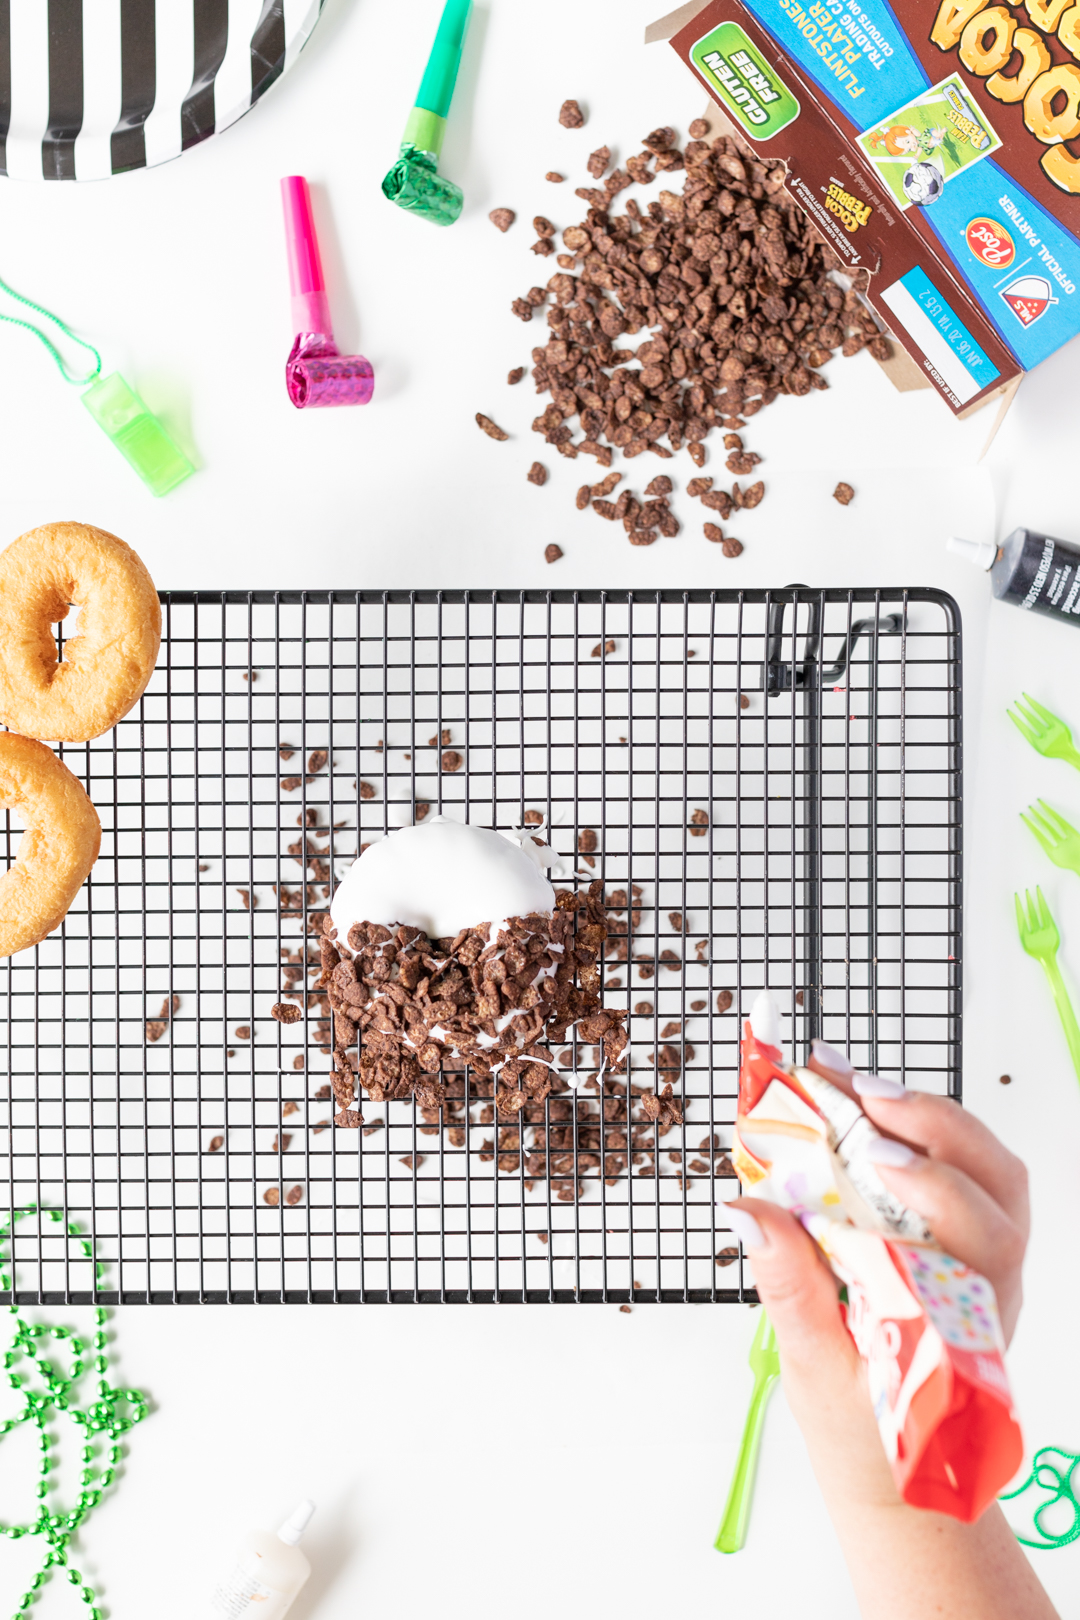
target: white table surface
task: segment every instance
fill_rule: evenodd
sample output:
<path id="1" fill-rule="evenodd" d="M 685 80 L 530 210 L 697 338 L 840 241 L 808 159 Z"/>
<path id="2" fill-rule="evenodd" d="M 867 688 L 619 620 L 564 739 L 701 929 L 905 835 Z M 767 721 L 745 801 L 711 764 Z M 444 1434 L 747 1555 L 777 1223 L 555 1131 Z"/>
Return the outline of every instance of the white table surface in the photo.
<path id="1" fill-rule="evenodd" d="M 943 552 L 950 531 L 986 538 L 1023 522 L 1078 541 L 1076 343 L 1028 378 L 987 459 L 978 462 L 992 411 L 958 424 L 928 392 L 897 394 L 867 355 L 829 365 L 830 391 L 801 402 L 781 399 L 749 426 L 769 495 L 739 526 L 747 551 L 733 564 L 702 539 L 700 509 L 678 496 L 683 533 L 643 551 L 572 503 L 581 475 L 528 432 L 536 395 L 504 383 L 545 329 L 514 320 L 509 301 L 552 270 L 528 254 L 534 213 L 573 223 L 586 153 L 606 142 L 622 158 L 658 123 L 687 127 L 703 99 L 669 47 L 640 44 L 660 0 L 490 0 L 477 6 L 442 166 L 465 187 L 467 211 L 455 229 L 439 233 L 389 207 L 379 194 L 439 11 L 438 1 L 332 0 L 298 66 L 241 125 L 163 168 L 91 185 L 7 183 L 0 190 L 0 274 L 92 337 L 192 451 L 199 474 L 161 503 L 148 496 L 28 335 L 0 331 L 4 535 L 69 516 L 110 528 L 137 547 L 162 587 L 777 585 L 937 585 L 954 593 L 964 612 L 966 706 L 965 1101 L 1024 1154 L 1033 1170 L 1034 1217 L 1027 1309 L 1010 1360 L 1029 1445 L 1080 1447 L 1075 1242 L 1080 1213 L 1080 1096 L 1039 970 L 1019 952 L 1011 916 L 1013 888 L 1040 881 L 1061 922 L 1065 961 L 1080 975 L 1080 887 L 1040 856 L 1015 814 L 1039 794 L 1075 817 L 1080 795 L 1066 767 L 1039 760 L 1007 725 L 1003 707 L 1024 687 L 1080 723 L 1075 694 L 1080 638 L 992 602 L 985 578 Z M 745 1411 L 751 1311 L 735 1308 L 417 1309 L 123 1308 L 115 1319 L 124 1378 L 151 1391 L 156 1410 L 132 1438 L 126 1477 L 89 1523 L 80 1545 L 114 1617 L 194 1617 L 246 1524 L 270 1526 L 306 1493 L 320 1504 L 307 1544 L 316 1573 L 294 1611 L 300 1620 L 358 1615 L 499 1617 L 684 1612 L 855 1617 L 855 1603 L 797 1431 L 779 1394 L 770 1411 L 748 1547 L 726 1560 L 710 1549 Z M 339 341 L 373 360 L 378 390 L 369 410 L 295 412 L 281 377 L 290 334 L 277 178 L 292 171 L 311 178 Z M 1080 1600 L 1080 1547 L 1033 1556 L 1063 1614 Z M 569 95 L 589 111 L 583 131 L 563 131 L 556 112 Z M 497 444 L 476 431 L 474 412 L 491 413 L 513 436 Z M 485 217 L 497 204 L 516 208 L 520 222 L 502 237 Z M 524 482 L 534 455 L 552 469 L 545 489 Z M 17 1554 L 0 1552 L 0 1598 L 9 1593 Z M 847 510 L 829 499 L 839 477 L 858 490 Z M 542 557 L 553 539 L 567 555 L 553 568 Z M 562 188 L 543 180 L 551 167 L 574 177 Z"/>

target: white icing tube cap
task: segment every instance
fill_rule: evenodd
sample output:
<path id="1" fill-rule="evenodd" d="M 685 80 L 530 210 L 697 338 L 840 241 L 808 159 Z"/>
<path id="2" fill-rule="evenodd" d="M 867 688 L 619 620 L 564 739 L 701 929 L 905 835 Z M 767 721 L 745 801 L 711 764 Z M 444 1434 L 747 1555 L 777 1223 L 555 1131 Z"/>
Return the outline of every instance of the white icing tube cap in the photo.
<path id="1" fill-rule="evenodd" d="M 277 1532 L 278 1539 L 291 1546 L 299 1543 L 316 1509 L 315 1503 L 309 1499 L 304 1499 L 293 1511 Z"/>
<path id="2" fill-rule="evenodd" d="M 753 1035 L 758 1041 L 773 1048 L 782 1049 L 782 1035 L 780 1013 L 777 1003 L 769 990 L 765 989 L 756 998 L 750 1010 L 749 1021 Z"/>
<path id="3" fill-rule="evenodd" d="M 996 559 L 998 547 L 992 541 L 976 542 L 957 536 L 951 536 L 947 541 L 947 550 L 986 570 L 990 569 Z"/>

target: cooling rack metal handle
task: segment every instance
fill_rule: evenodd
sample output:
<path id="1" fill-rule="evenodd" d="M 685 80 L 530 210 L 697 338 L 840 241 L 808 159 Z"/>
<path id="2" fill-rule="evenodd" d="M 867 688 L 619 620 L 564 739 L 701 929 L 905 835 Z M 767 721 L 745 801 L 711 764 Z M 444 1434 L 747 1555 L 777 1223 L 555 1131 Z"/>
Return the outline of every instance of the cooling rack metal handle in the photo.
<path id="1" fill-rule="evenodd" d="M 775 599 L 769 605 L 766 657 L 761 688 L 770 695 L 785 691 L 808 688 L 816 683 L 822 686 L 836 684 L 847 671 L 857 643 L 863 635 L 896 635 L 901 633 L 903 620 L 900 613 L 856 620 L 843 637 L 837 660 L 832 666 L 819 667 L 819 650 L 822 640 L 821 629 L 822 607 L 821 593 L 812 592 L 807 586 L 796 584 L 786 588 L 793 593 L 804 593 L 810 616 L 801 663 L 794 654 L 798 636 L 793 632 L 791 659 L 783 659 L 783 641 L 785 610 L 789 604 L 786 598 Z M 797 613 L 801 597 L 796 594 L 791 603 Z"/>

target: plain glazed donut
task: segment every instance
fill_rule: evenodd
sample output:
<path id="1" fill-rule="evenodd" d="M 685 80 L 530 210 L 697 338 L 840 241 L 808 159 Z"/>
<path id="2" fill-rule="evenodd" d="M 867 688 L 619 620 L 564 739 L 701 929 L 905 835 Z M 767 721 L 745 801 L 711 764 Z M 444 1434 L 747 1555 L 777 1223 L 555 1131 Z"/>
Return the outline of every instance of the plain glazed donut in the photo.
<path id="1" fill-rule="evenodd" d="M 21 536 L 0 555 L 0 719 L 12 731 L 43 740 L 85 741 L 102 735 L 127 714 L 145 691 L 160 648 L 161 614 L 158 595 L 145 565 L 129 546 L 107 532 L 74 522 L 42 526 Z M 59 661 L 52 626 L 66 617 L 72 603 L 80 608 L 79 633 L 65 644 Z"/>
<path id="2" fill-rule="evenodd" d="M 12 733 L 0 733 L 0 806 L 15 811 L 27 824 L 13 865 L 0 878 L 0 957 L 6 957 L 40 942 L 61 923 L 98 856 L 101 839 L 100 819 L 83 787 L 66 766 L 43 743 Z"/>

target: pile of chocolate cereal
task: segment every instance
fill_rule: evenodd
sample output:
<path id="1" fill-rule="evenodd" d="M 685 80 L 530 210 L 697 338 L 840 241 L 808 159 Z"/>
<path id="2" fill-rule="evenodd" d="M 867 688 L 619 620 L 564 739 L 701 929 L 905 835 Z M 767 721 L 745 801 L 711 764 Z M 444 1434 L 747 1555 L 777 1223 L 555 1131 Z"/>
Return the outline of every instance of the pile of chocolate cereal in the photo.
<path id="1" fill-rule="evenodd" d="M 343 945 L 326 917 L 319 943 L 321 971 L 314 990 L 326 996 L 333 1015 L 332 1087 L 338 1128 L 355 1129 L 364 1123 L 357 1102 L 358 1084 L 374 1103 L 414 1098 L 423 1120 L 422 1134 L 436 1135 L 445 1126 L 450 1147 L 466 1147 L 469 1124 L 494 1127 L 497 1135 L 481 1143 L 480 1161 L 497 1159 L 499 1172 L 517 1173 L 525 1156 L 526 1187 L 547 1177 L 559 1202 L 578 1199 L 589 1173 L 602 1173 L 610 1184 L 653 1148 L 653 1129 L 665 1134 L 682 1120 L 669 1082 L 660 1093 L 632 1088 L 640 1107 L 640 1121 L 631 1124 L 628 1087 L 615 1077 L 626 1070 L 626 1012 L 600 1006 L 601 961 L 608 933 L 602 883 L 596 881 L 584 892 L 559 890 L 551 919 L 539 914 L 511 919 L 492 941 L 490 923 L 463 930 L 453 939 L 432 940 L 415 927 L 388 928 L 370 923 L 354 925 Z M 558 1072 L 551 1047 L 572 1035 L 589 1046 L 596 1069 L 576 1097 Z M 470 1122 L 469 1107 L 480 1104 L 479 1118 Z M 557 1062 L 565 1067 L 572 1055 L 564 1052 Z"/>
<path id="2" fill-rule="evenodd" d="M 608 147 L 591 154 L 589 171 L 598 184 L 575 192 L 589 205 L 585 219 L 563 230 L 558 274 L 513 302 L 514 313 L 527 322 L 546 307 L 550 339 L 532 351 L 535 388 L 552 399 L 532 426 L 565 458 L 590 455 L 608 469 L 617 450 L 628 460 L 649 451 L 665 460 L 685 446 L 699 469 L 706 461 L 704 442 L 714 426 L 724 429 L 727 471 L 745 477 L 761 459 L 745 449 L 739 432 L 751 417 L 782 394 L 801 396 L 828 386 L 819 369 L 839 349 L 848 357 L 867 347 L 876 359 L 888 358 L 890 345 L 854 286 L 846 291 L 831 278 L 839 263 L 785 189 L 783 164 L 765 164 L 730 136 L 707 140 L 709 124 L 697 119 L 682 150 L 671 127 L 655 129 L 643 142 L 644 150 L 611 171 Z M 665 495 L 651 485 L 645 503 L 626 490 L 610 503 L 611 474 L 597 486 L 582 485 L 576 503 L 621 521 L 632 543 L 643 546 L 679 531 Z M 761 481 L 719 490 L 710 478 L 694 478 L 688 490 L 726 522 L 731 513 L 758 505 L 766 491 Z M 645 186 L 682 170 L 686 174 L 682 192 L 664 189 L 644 207 L 630 198 L 623 213 L 613 213 L 615 200 L 630 184 Z M 544 258 L 555 251 L 556 226 L 538 216 L 533 252 Z M 704 534 L 734 557 L 743 547 L 711 520 Z M 615 340 L 648 331 L 638 349 L 615 347 Z"/>
<path id="3" fill-rule="evenodd" d="M 431 940 L 417 927 L 388 928 L 369 922 L 353 925 L 346 945 L 335 938 L 331 923 L 320 942 L 322 976 L 333 1013 L 333 1090 L 340 1111 L 352 1107 L 357 1079 L 374 1102 L 412 1098 L 436 1118 L 448 1099 L 438 1075 L 450 1053 L 481 1077 L 497 1076 L 496 1104 L 501 1115 L 518 1115 L 528 1102 L 542 1103 L 552 1090 L 554 1057 L 543 1041 L 563 1042 L 571 1026 L 586 1019 L 612 1070 L 623 1067 L 625 1013 L 600 1010 L 598 960 L 606 934 L 601 884 L 595 883 L 585 898 L 585 919 L 575 927 L 579 896 L 562 890 L 551 919 L 537 913 L 511 919 L 492 941 L 490 922 L 463 930 L 453 939 Z"/>

